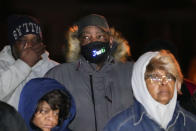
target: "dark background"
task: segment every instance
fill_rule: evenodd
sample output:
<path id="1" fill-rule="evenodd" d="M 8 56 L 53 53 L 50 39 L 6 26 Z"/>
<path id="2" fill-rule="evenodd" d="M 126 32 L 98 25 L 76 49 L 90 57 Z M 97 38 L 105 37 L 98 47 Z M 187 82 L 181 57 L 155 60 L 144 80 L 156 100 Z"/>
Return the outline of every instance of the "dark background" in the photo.
<path id="1" fill-rule="evenodd" d="M 196 0 L 80 0 L 55 0 L 51 1 L 47 0 L 0 0 L 0 49 L 2 49 L 4 45 L 8 44 L 7 35 L 7 16 L 17 13 L 27 14 L 35 16 L 40 20 L 44 38 L 44 42 L 47 46 L 51 58 L 59 62 L 64 62 L 63 50 L 62 50 L 65 44 L 65 31 L 77 20 L 81 17 L 93 13 L 101 14 L 105 16 L 109 22 L 110 26 L 115 27 L 118 31 L 122 32 L 123 36 L 129 41 L 133 58 L 136 60 L 145 46 L 152 40 L 156 39 L 169 40 L 175 45 L 178 50 L 179 61 L 186 78 L 191 59 L 196 56 Z"/>

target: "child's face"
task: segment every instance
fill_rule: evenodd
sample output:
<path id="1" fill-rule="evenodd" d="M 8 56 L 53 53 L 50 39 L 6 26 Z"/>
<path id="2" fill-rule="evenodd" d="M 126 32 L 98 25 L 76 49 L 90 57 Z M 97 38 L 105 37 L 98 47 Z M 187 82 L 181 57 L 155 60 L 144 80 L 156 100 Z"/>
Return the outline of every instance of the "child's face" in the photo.
<path id="1" fill-rule="evenodd" d="M 55 110 L 52 110 L 48 103 L 46 101 L 42 101 L 44 102 L 41 102 L 38 106 L 37 112 L 34 115 L 34 117 L 32 121 L 34 125 L 38 127 L 44 131 L 49 131 L 58 124 L 59 113 L 59 109 Z"/>

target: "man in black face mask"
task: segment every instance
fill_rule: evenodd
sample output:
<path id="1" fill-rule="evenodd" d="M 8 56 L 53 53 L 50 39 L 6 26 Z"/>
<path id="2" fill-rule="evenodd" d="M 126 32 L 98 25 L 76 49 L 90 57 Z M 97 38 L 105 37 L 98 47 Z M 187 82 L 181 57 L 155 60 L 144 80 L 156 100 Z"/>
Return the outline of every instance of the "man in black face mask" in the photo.
<path id="1" fill-rule="evenodd" d="M 76 23 L 78 26 L 78 35 L 81 47 L 81 53 L 89 63 L 93 63 L 97 65 L 97 69 L 100 69 L 104 62 L 108 57 L 110 53 L 110 48 L 112 45 L 112 38 L 109 33 L 110 32 L 109 27 L 104 17 L 103 16 L 92 14 L 94 15 L 92 15 L 85 17 L 82 19 L 77 23 Z"/>
<path id="2" fill-rule="evenodd" d="M 45 76 L 46 77 L 54 78 L 66 86 L 73 96 L 75 100 L 76 106 L 76 115 L 74 119 L 69 126 L 71 130 L 76 131 L 101 131 L 105 125 L 108 120 L 115 114 L 129 107 L 132 103 L 132 93 L 131 82 L 132 62 L 128 62 L 126 58 L 130 55 L 129 45 L 127 41 L 120 36 L 120 34 L 113 29 L 110 29 L 108 24 L 106 20 L 103 16 L 95 14 L 91 14 L 82 18 L 71 27 L 67 35 L 68 44 L 68 48 L 66 58 L 67 62 L 54 68 L 48 72 Z"/>

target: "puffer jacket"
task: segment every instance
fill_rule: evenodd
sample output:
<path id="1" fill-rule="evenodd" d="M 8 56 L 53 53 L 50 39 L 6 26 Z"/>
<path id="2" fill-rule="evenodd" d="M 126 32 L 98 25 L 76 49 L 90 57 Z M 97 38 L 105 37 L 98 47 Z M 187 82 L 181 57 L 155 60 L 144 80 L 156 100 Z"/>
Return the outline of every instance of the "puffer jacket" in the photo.
<path id="1" fill-rule="evenodd" d="M 80 54 L 80 49 L 79 40 L 74 36 L 74 32 L 70 31 L 68 35 L 69 48 L 68 50 L 67 59 L 68 63 L 61 64 L 50 70 L 45 76 L 46 77 L 54 78 L 55 79 L 67 87 L 67 88 L 73 96 L 75 100 L 76 104 L 76 116 L 70 125 L 70 129 L 77 131 L 101 131 L 107 122 L 114 114 L 127 108 L 133 103 L 132 97 L 131 78 L 132 68 L 133 62 L 126 61 L 126 57 L 130 55 L 129 48 L 127 41 L 121 37 L 119 33 L 112 29 L 111 31 L 114 39 L 114 47 L 109 58 L 105 62 L 103 66 L 100 70 L 95 70 L 95 64 L 89 63 Z"/>

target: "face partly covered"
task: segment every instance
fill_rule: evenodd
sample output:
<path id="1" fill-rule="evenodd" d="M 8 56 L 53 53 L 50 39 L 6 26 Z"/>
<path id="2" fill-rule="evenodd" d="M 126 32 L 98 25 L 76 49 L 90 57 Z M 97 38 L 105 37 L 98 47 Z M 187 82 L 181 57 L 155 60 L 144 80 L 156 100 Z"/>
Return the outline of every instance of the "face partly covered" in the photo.
<path id="1" fill-rule="evenodd" d="M 26 35 L 25 35 L 18 40 L 17 40 L 15 44 L 13 44 L 13 54 L 16 59 L 20 57 L 21 53 L 24 49 L 30 48 L 36 45 L 41 43 L 41 39 L 37 36 L 34 34 L 28 34 Z"/>
<path id="2" fill-rule="evenodd" d="M 38 106 L 36 113 L 34 114 L 34 118 L 32 119 L 32 123 L 36 126 L 43 130 L 44 131 L 51 131 L 51 129 L 55 127 L 56 125 L 57 127 L 59 116 L 59 109 L 55 110 L 52 110 L 48 103 L 46 101 L 42 101 L 44 102 L 41 102 Z"/>
<path id="3" fill-rule="evenodd" d="M 81 30 L 83 31 L 79 34 L 79 38 L 81 47 L 81 53 L 84 57 L 89 63 L 93 63 L 99 66 L 96 67 L 97 71 L 98 70 L 101 68 L 104 62 L 108 57 L 110 50 L 110 46 L 112 42 L 111 38 L 108 32 L 106 32 L 100 28 L 96 26 L 86 26 L 88 27 L 83 27 L 85 28 Z"/>
<path id="4" fill-rule="evenodd" d="M 152 72 L 148 74 L 145 75 L 145 79 L 147 88 L 150 94 L 154 99 L 160 103 L 165 105 L 169 103 L 169 102 L 173 97 L 174 93 L 175 85 L 176 78 L 171 74 L 164 70 L 157 69 Z"/>

